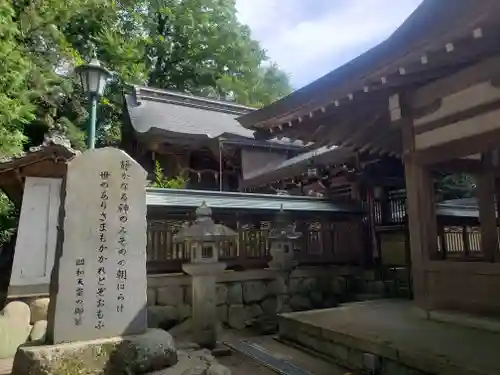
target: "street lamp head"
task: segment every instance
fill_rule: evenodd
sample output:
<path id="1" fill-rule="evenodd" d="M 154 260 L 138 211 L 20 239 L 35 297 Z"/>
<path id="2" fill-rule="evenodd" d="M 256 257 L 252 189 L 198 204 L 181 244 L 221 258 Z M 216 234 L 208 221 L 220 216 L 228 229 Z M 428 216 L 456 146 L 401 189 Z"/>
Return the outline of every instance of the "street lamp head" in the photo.
<path id="1" fill-rule="evenodd" d="M 78 75 L 79 75 L 84 93 L 93 96 L 101 96 L 103 93 L 106 85 L 106 81 L 111 77 L 112 73 L 102 66 L 95 56 L 90 63 L 78 66 L 75 70 Z"/>

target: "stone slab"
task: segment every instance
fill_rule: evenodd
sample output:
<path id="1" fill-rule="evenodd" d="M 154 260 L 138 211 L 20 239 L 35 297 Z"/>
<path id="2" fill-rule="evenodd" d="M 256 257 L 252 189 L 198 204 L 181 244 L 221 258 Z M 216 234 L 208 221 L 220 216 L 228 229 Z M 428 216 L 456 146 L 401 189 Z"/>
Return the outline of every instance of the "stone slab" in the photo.
<path id="1" fill-rule="evenodd" d="M 14 359 L 12 375 L 67 375 L 71 374 L 86 375 L 125 374 L 141 374 L 174 366 L 177 362 L 177 352 L 171 335 L 161 329 L 148 330 L 145 334 L 126 337 L 118 337 L 88 341 L 42 346 L 27 346 L 19 348 Z"/>
<path id="2" fill-rule="evenodd" d="M 56 277 L 52 283 L 48 333 L 50 342 L 58 343 L 144 333 L 146 326 L 146 283 L 146 171 L 123 151 L 113 148 L 103 148 L 84 152 L 69 163 L 64 193 L 63 230 L 60 236 L 60 245 L 56 257 Z"/>
<path id="3" fill-rule="evenodd" d="M 500 346 L 500 335 L 489 331 L 430 321 L 415 315 L 412 304 L 408 301 L 380 300 L 348 304 L 337 308 L 284 314 L 280 318 L 280 337 L 326 354 L 335 345 L 340 345 L 359 353 L 368 352 L 397 363 L 427 373 L 463 375 L 497 374 L 500 367 L 500 358 L 497 351 Z"/>

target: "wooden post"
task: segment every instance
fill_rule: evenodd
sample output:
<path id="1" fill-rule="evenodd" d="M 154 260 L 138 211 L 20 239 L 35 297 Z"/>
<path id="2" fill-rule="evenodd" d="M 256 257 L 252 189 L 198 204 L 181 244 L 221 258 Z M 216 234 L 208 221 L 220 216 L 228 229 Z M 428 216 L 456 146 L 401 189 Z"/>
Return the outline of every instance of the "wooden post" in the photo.
<path id="1" fill-rule="evenodd" d="M 435 210 L 434 187 L 429 167 L 418 164 L 412 156 L 415 149 L 415 141 L 412 115 L 407 104 L 403 99 L 401 103 L 403 120 L 401 121 L 404 153 L 405 153 L 405 174 L 407 198 L 408 227 L 410 243 L 414 299 L 417 306 L 426 310 L 430 308 L 427 298 L 426 265 L 429 259 L 436 259 L 438 255 L 438 241 L 437 226 Z"/>
<path id="2" fill-rule="evenodd" d="M 410 159 L 405 162 L 406 191 L 407 189 L 408 226 L 410 241 L 411 257 L 413 281 L 415 300 L 418 306 L 427 309 L 426 293 L 426 280 L 425 267 L 429 259 L 435 259 L 438 257 L 437 228 L 433 192 L 432 180 L 429 169 L 416 163 Z"/>
<path id="3" fill-rule="evenodd" d="M 440 259 L 445 260 L 447 257 L 447 244 L 446 237 L 445 228 L 444 224 L 441 222 L 439 223 L 438 224 L 438 235 L 440 243 L 440 251 L 441 249 Z"/>
<path id="4" fill-rule="evenodd" d="M 487 260 L 494 262 L 498 257 L 499 252 L 495 198 L 495 176 L 493 168 L 486 168 L 484 171 L 476 175 L 477 190 L 477 194 L 479 201 L 479 214 L 481 233 L 481 249 Z M 490 153 L 483 155 L 483 162 L 487 165 L 491 163 Z"/>
<path id="5" fill-rule="evenodd" d="M 497 237 L 500 243 L 500 231 L 499 233 L 500 227 L 500 179 L 496 179 L 495 184 L 495 200 L 496 204 L 497 224 Z M 495 259 L 496 262 L 500 261 L 500 254 L 497 252 Z"/>
<path id="6" fill-rule="evenodd" d="M 464 252 L 464 257 L 467 258 L 470 256 L 470 238 L 468 229 L 467 225 L 463 225 L 465 226 L 462 226 L 462 236 Z"/>

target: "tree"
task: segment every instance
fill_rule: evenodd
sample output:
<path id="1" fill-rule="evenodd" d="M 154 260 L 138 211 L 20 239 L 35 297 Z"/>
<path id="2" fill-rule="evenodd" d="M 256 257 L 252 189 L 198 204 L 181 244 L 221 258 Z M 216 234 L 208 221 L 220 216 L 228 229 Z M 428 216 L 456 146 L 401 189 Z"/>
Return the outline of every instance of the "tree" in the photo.
<path id="1" fill-rule="evenodd" d="M 224 93 L 233 93 L 235 99 L 238 103 L 253 106 L 259 108 L 270 104 L 276 100 L 291 93 L 291 86 L 287 74 L 280 70 L 275 63 L 265 67 L 259 67 L 256 75 L 252 74 L 242 77 L 226 75 L 221 77 L 217 82 L 220 91 Z"/>
<path id="2" fill-rule="evenodd" d="M 154 176 L 154 180 L 151 185 L 152 187 L 159 188 L 180 189 L 184 189 L 187 181 L 181 176 L 174 177 L 170 178 L 165 177 L 164 171 L 159 162 L 160 161 L 156 161 L 155 163 Z"/>
<path id="3" fill-rule="evenodd" d="M 115 87 L 122 80 L 128 80 L 132 83 L 138 83 L 137 77 L 144 76 L 143 54 L 140 47 L 144 38 L 135 36 L 141 34 L 130 27 L 133 6 L 131 1 L 89 0 L 17 0 L 13 2 L 14 21 L 23 28 L 18 38 L 20 50 L 33 66 L 33 77 L 25 86 L 26 91 L 35 91 L 39 94 L 33 96 L 32 101 L 35 105 L 34 115 L 35 119 L 25 127 L 24 132 L 28 140 L 26 146 L 39 144 L 48 130 L 55 127 L 64 132 L 71 140 L 73 147 L 82 150 L 85 146 L 85 121 L 87 117 L 86 102 L 79 89 L 76 78 L 72 73 L 73 67 L 89 59 L 92 51 L 91 45 L 99 46 L 98 52 L 109 67 L 117 71 L 116 80 L 111 86 L 109 98 L 104 98 L 100 108 L 99 139 L 104 142 L 108 141 L 108 132 L 114 133 L 119 128 L 120 108 L 116 108 L 117 103 L 121 107 L 121 90 Z"/>
<path id="4" fill-rule="evenodd" d="M 21 148 L 39 144 L 48 130 L 54 127 L 67 134 L 75 148 L 84 149 L 86 111 L 86 100 L 82 96 L 72 69 L 91 57 L 92 45 L 96 46 L 98 56 L 115 75 L 99 107 L 97 140 L 101 145 L 114 144 L 119 140 L 123 107 L 123 91 L 127 89 L 127 84 L 148 84 L 155 87 L 223 98 L 231 94 L 238 103 L 259 106 L 266 105 L 291 91 L 288 77 L 272 64 L 263 65 L 267 58 L 259 43 L 252 39 L 248 28 L 238 22 L 233 0 L 71 0 L 0 0 L 2 21 L 1 26 L 0 58 L 7 60 L 2 66 L 7 73 L 0 81 L 0 93 L 8 98 L 0 97 L 0 103 L 10 101 L 0 115 L 0 140 L 3 147 L 2 153 L 11 153 Z"/>
<path id="5" fill-rule="evenodd" d="M 266 67 L 261 66 L 267 59 L 265 52 L 256 41 L 251 38 L 249 28 L 239 23 L 236 16 L 236 8 L 233 0 L 158 0 L 148 2 L 145 29 L 148 35 L 147 58 L 149 66 L 148 82 L 150 86 L 177 90 L 194 94 L 226 98 L 230 94 L 234 95 L 234 100 L 241 104 L 260 106 L 268 104 L 292 92 L 288 76 L 279 70 L 276 64 L 270 64 Z"/>
<path id="6" fill-rule="evenodd" d="M 475 181 L 473 177 L 469 175 L 461 173 L 444 176 L 437 180 L 436 187 L 436 192 L 440 200 L 446 200 L 468 198 L 474 197 L 474 191 L 476 186 Z"/>
<path id="7" fill-rule="evenodd" d="M 77 78 L 72 72 L 74 67 L 90 59 L 94 45 L 99 59 L 115 74 L 99 106 L 97 120 L 97 138 L 99 146 L 116 144 L 119 139 L 123 109 L 123 92 L 128 89 L 128 84 L 147 84 L 151 86 L 222 98 L 232 96 L 236 102 L 258 107 L 267 104 L 291 92 L 288 77 L 269 61 L 259 43 L 251 38 L 249 28 L 237 22 L 235 0 L 0 0 L 0 157 L 13 154 L 41 143 L 45 134 L 54 128 L 66 134 L 75 148 L 85 149 L 87 101 L 81 94 Z M 4 205 L 9 216 L 11 208 Z"/>
<path id="8" fill-rule="evenodd" d="M 1 38 L 0 47 L 0 157 L 20 152 L 26 138 L 24 134 L 24 125 L 34 119 L 34 106 L 30 99 L 30 93 L 25 90 L 26 83 L 31 73 L 29 60 L 23 54 L 19 47 L 17 40 L 20 34 L 18 25 L 13 18 L 15 14 L 10 2 L 6 0 L 0 0 L 0 34 Z"/>

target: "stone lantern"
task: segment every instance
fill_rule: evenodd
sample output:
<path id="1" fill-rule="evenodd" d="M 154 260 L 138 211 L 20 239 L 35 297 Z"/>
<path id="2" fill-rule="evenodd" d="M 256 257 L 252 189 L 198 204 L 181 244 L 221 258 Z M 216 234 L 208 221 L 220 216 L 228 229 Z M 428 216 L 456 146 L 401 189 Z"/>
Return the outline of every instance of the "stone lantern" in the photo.
<path id="1" fill-rule="evenodd" d="M 275 220 L 268 236 L 270 244 L 270 252 L 272 259 L 269 263 L 269 268 L 281 271 L 291 271 L 296 267 L 296 263 L 294 255 L 294 248 L 297 241 L 302 235 L 300 232 L 296 232 L 289 215 L 285 212 L 282 204 L 280 210 L 277 214 Z"/>
<path id="2" fill-rule="evenodd" d="M 221 263 L 218 259 L 220 242 L 237 238 L 238 234 L 230 228 L 220 224 L 215 224 L 211 216 L 211 210 L 204 201 L 196 211 L 196 218 L 193 224 L 182 229 L 175 235 L 174 242 L 185 244 L 190 254 L 190 262 L 183 264 L 182 269 L 192 277 L 193 332 L 195 341 L 203 347 L 214 348 L 217 340 L 216 331 L 217 325 L 216 302 L 216 281 L 217 275 L 223 272 L 226 267 L 226 263 Z"/>
<path id="3" fill-rule="evenodd" d="M 269 267 L 276 272 L 276 277 L 275 284 L 277 288 L 276 292 L 277 296 L 277 301 L 276 314 L 284 312 L 289 309 L 289 296 L 288 296 L 290 277 L 292 272 L 297 266 L 294 249 L 298 239 L 302 236 L 302 233 L 296 231 L 291 219 L 282 206 L 276 217 L 273 226 L 268 236 L 270 243 L 270 251 L 272 259 L 269 263 Z M 271 327 L 277 324 L 273 317 Z"/>

